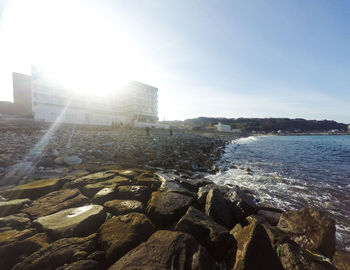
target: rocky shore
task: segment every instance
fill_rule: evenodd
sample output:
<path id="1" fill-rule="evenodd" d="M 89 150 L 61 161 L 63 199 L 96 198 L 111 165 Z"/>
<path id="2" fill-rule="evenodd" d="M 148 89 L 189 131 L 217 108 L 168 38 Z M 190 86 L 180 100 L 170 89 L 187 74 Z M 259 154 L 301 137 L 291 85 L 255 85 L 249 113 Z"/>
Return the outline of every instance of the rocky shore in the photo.
<path id="1" fill-rule="evenodd" d="M 174 169 L 185 172 L 214 172 L 218 169 L 214 165 L 219 158 L 226 144 L 231 137 L 220 137 L 216 135 L 196 134 L 175 130 L 173 136 L 169 136 L 169 131 L 152 129 L 148 137 L 144 129 L 123 129 L 79 128 L 68 126 L 57 128 L 51 128 L 43 126 L 34 127 L 16 126 L 14 127 L 0 127 L 0 186 L 18 184 L 33 179 L 53 177 L 60 177 L 70 174 L 76 170 L 85 169 L 92 171 L 106 165 L 113 165 L 122 168 L 129 167 Z"/>
<path id="2" fill-rule="evenodd" d="M 151 130 L 151 136 L 146 136 L 144 131 L 112 130 L 99 131 L 91 130 L 58 129 L 51 132 L 46 129 L 30 129 L 26 130 L 2 130 L 1 137 L 1 177 L 2 189 L 0 193 L 0 269 L 226 269 L 350 269 L 349 255 L 335 250 L 335 222 L 325 214 L 310 208 L 287 212 L 267 206 L 259 205 L 251 192 L 243 187 L 233 187 L 219 186 L 204 178 L 204 173 L 216 172 L 215 162 L 221 154 L 228 139 L 194 134 L 175 134 L 171 137 L 164 131 Z"/>

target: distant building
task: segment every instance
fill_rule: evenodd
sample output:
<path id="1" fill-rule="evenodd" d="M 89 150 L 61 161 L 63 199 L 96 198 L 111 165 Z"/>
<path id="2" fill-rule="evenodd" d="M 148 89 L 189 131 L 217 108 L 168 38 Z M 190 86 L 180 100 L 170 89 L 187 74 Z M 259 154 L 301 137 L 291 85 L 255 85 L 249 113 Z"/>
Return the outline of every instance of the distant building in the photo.
<path id="1" fill-rule="evenodd" d="M 214 125 L 217 129 L 218 131 L 223 132 L 231 132 L 231 126 L 229 125 L 225 125 L 220 122 L 216 125 Z"/>
<path id="2" fill-rule="evenodd" d="M 78 94 L 73 91 L 63 86 L 58 82 L 47 77 L 36 68 L 32 66 L 31 76 L 17 73 L 13 73 L 14 110 L 16 114 L 24 115 L 33 117 L 36 121 L 50 122 L 54 122 L 58 121 L 64 123 L 79 124 L 102 125 L 108 126 L 115 123 L 132 126 L 156 126 L 158 122 L 158 105 L 157 88 L 133 81 L 129 83 L 120 90 L 108 97 L 96 97 L 92 98 L 82 94 Z"/>

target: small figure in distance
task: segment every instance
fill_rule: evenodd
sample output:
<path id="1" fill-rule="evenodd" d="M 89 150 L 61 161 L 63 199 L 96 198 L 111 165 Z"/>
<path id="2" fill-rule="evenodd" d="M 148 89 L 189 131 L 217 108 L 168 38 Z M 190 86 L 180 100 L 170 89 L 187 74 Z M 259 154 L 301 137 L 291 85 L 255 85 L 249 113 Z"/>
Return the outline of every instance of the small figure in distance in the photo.
<path id="1" fill-rule="evenodd" d="M 150 130 L 150 129 L 147 125 L 146 130 L 146 135 L 149 136 Z"/>
<path id="2" fill-rule="evenodd" d="M 174 135 L 173 134 L 173 131 L 171 125 L 169 131 L 170 136 Z"/>

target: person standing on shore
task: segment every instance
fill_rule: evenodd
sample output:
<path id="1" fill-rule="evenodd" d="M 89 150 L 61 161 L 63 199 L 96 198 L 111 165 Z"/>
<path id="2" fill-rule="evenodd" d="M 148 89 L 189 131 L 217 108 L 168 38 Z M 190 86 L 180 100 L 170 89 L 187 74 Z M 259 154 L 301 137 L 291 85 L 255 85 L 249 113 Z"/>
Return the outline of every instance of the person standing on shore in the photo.
<path id="1" fill-rule="evenodd" d="M 174 135 L 173 134 L 173 131 L 171 125 L 169 131 L 170 136 Z"/>
<path id="2" fill-rule="evenodd" d="M 149 136 L 150 130 L 150 129 L 147 125 L 146 130 L 146 135 Z"/>

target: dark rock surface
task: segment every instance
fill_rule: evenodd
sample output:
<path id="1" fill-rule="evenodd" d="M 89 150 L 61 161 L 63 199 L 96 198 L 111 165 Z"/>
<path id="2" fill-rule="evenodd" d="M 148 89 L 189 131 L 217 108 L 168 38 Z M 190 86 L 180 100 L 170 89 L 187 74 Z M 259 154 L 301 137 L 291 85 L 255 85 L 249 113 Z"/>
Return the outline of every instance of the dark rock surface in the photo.
<path id="1" fill-rule="evenodd" d="M 58 178 L 51 178 L 53 179 L 48 179 L 38 180 L 22 185 L 17 186 L 13 188 L 2 191 L 0 194 L 1 195 L 7 198 L 14 199 L 24 199 L 22 198 L 36 199 L 50 192 L 57 190 L 61 187 L 62 183 L 62 180 Z"/>
<path id="2" fill-rule="evenodd" d="M 340 251 L 336 251 L 333 257 L 333 262 L 335 266 L 336 266 L 338 270 L 350 270 L 350 253 L 348 253 Z"/>
<path id="3" fill-rule="evenodd" d="M 290 243 L 286 243 L 281 245 L 280 252 L 280 256 L 281 262 L 283 266 L 286 270 L 292 269 L 301 270 L 336 270 L 336 268 L 329 263 L 321 260 L 318 258 L 313 256 L 309 253 L 302 249 L 296 244 Z"/>
<path id="4" fill-rule="evenodd" d="M 219 190 L 215 188 L 210 190 L 207 195 L 206 200 L 205 210 L 205 214 L 211 217 L 216 222 L 220 224 L 228 229 L 231 229 L 236 222 L 235 221 L 228 205 L 228 204 L 223 195 Z"/>
<path id="5" fill-rule="evenodd" d="M 162 231 L 156 231 L 148 240 L 129 252 L 109 268 L 109 270 L 146 269 L 176 269 L 180 270 L 191 269 L 213 269 L 214 265 L 214 261 L 205 249 L 191 236 L 182 232 Z"/>
<path id="6" fill-rule="evenodd" d="M 322 254 L 330 258 L 332 258 L 335 251 L 335 224 L 334 220 L 317 210 L 310 208 L 305 208 L 295 211 L 289 211 L 282 214 L 277 227 L 288 234 L 290 238 L 300 245 L 302 247 Z"/>
<path id="7" fill-rule="evenodd" d="M 255 213 L 257 209 L 255 204 L 252 198 L 246 194 L 237 186 L 228 191 L 225 195 L 225 197 L 229 203 L 232 212 L 234 216 L 236 221 L 240 221 L 244 218 L 250 215 Z"/>
<path id="8" fill-rule="evenodd" d="M 107 211 L 115 215 L 121 215 L 126 214 L 132 212 L 143 212 L 143 207 L 141 202 L 134 200 L 112 200 L 104 203 L 106 210 Z"/>
<path id="9" fill-rule="evenodd" d="M 40 217 L 52 214 L 65 209 L 70 208 L 86 205 L 90 201 L 83 195 L 82 195 L 78 189 L 64 189 L 52 192 L 34 201 L 33 202 L 30 207 L 24 209 L 21 211 L 27 214 L 34 218 Z"/>
<path id="10" fill-rule="evenodd" d="M 22 230 L 29 227 L 31 225 L 31 221 L 27 215 L 23 213 L 19 213 L 21 214 L 16 214 L 7 216 L 0 218 L 0 228 L 10 227 L 15 229 L 18 230 Z"/>
<path id="11" fill-rule="evenodd" d="M 113 217 L 104 223 L 99 230 L 99 241 L 102 247 L 105 251 L 107 265 L 111 265 L 124 255 L 129 251 L 137 246 L 142 242 L 146 241 L 151 234 L 155 231 L 155 228 L 151 221 L 143 214 L 139 213 L 131 213 L 126 215 L 118 216 Z"/>
<path id="12" fill-rule="evenodd" d="M 199 210 L 193 207 L 190 207 L 184 216 L 180 219 L 175 228 L 177 230 L 187 233 L 191 235 L 203 246 L 208 250 L 217 261 L 224 261 L 228 268 L 233 266 L 235 253 L 236 249 L 236 242 L 234 238 L 229 233 L 226 228 L 216 223 L 216 222 Z"/>
<path id="13" fill-rule="evenodd" d="M 18 212 L 23 206 L 27 204 L 28 205 L 31 201 L 28 199 L 14 199 L 16 200 L 4 201 L 0 202 L 0 217 L 4 217 Z"/>
<path id="14" fill-rule="evenodd" d="M 147 207 L 147 212 L 149 216 L 154 223 L 159 226 L 166 225 L 172 222 L 176 221 L 186 212 L 188 208 L 193 202 L 193 198 L 185 195 L 173 192 L 158 192 L 152 192 L 152 197 L 149 201 Z"/>
<path id="15" fill-rule="evenodd" d="M 97 248 L 96 236 L 95 234 L 82 238 L 64 238 L 60 239 L 45 247 L 35 252 L 17 264 L 11 269 L 16 270 L 26 270 L 49 269 L 55 269 L 66 264 L 73 263 L 77 258 L 76 254 L 80 254 L 80 260 L 83 260 Z"/>
<path id="16" fill-rule="evenodd" d="M 256 222 L 251 224 L 244 227 L 235 235 L 237 243 L 236 262 L 235 260 L 234 270 L 249 269 L 253 270 L 266 269 L 273 269 L 284 270 L 281 263 L 270 243 L 270 240 L 263 226 Z"/>

